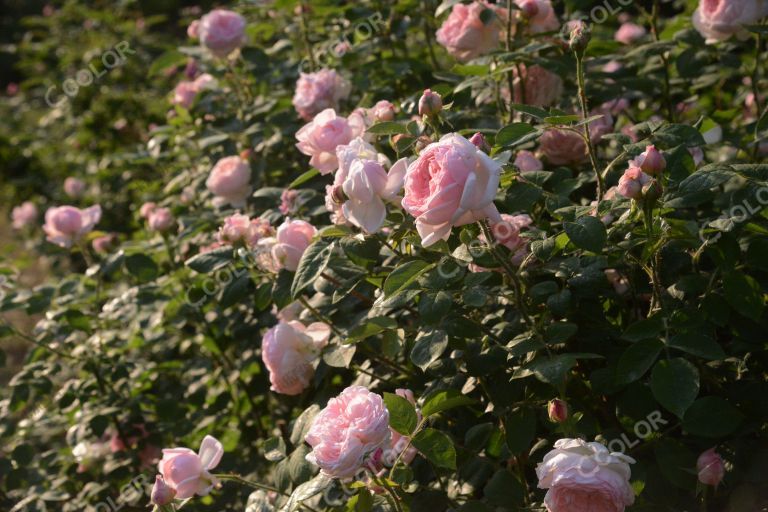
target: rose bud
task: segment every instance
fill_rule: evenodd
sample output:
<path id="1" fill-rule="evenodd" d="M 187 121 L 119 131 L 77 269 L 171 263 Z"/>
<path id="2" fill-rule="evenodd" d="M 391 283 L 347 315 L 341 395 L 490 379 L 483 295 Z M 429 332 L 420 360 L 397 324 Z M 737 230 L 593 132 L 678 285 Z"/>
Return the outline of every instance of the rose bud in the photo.
<path id="1" fill-rule="evenodd" d="M 591 33 L 587 25 L 583 22 L 575 22 L 570 33 L 569 44 L 570 49 L 575 52 L 582 52 L 586 49 L 591 37 Z"/>
<path id="2" fill-rule="evenodd" d="M 642 187 L 642 192 L 643 198 L 647 200 L 652 202 L 656 200 L 660 197 L 662 193 L 662 189 L 660 184 L 656 179 L 652 179 Z"/>
<path id="3" fill-rule="evenodd" d="M 154 231 L 163 232 L 170 230 L 175 225 L 175 220 L 171 212 L 168 208 L 160 207 L 162 208 L 156 208 L 152 210 L 147 219 L 149 228 Z"/>
<path id="4" fill-rule="evenodd" d="M 438 114 L 443 108 L 442 98 L 439 94 L 434 92 L 429 89 L 426 89 L 418 102 L 418 111 L 420 116 L 433 116 Z"/>
<path id="5" fill-rule="evenodd" d="M 533 18 L 538 14 L 539 10 L 537 2 L 534 0 L 530 0 L 522 3 L 518 3 L 519 7 L 520 7 L 521 13 L 525 18 Z"/>
<path id="6" fill-rule="evenodd" d="M 568 418 L 569 414 L 568 406 L 566 402 L 562 400 L 558 399 L 552 399 L 548 404 L 548 414 L 550 421 L 557 423 L 561 423 L 565 422 Z"/>
<path id="7" fill-rule="evenodd" d="M 377 102 L 372 109 L 373 114 L 375 121 L 393 121 L 395 117 L 395 109 L 394 105 L 390 102 L 386 100 L 382 100 Z"/>
<path id="8" fill-rule="evenodd" d="M 713 447 L 700 455 L 697 461 L 698 480 L 703 484 L 717 487 L 723 479 L 725 471 L 724 463 L 722 457 L 714 451 Z"/>
<path id="9" fill-rule="evenodd" d="M 482 151 L 486 153 L 490 152 L 491 148 L 487 141 L 482 133 L 477 132 L 468 140 Z"/>
<path id="10" fill-rule="evenodd" d="M 643 171 L 651 175 L 657 175 L 666 169 L 666 162 L 662 154 L 656 149 L 654 145 L 648 145 L 644 153 L 641 154 L 640 166 Z"/>
<path id="11" fill-rule="evenodd" d="M 161 475 L 156 475 L 156 479 L 151 492 L 151 503 L 161 507 L 170 504 L 173 500 L 176 494 L 175 490 L 167 485 Z"/>

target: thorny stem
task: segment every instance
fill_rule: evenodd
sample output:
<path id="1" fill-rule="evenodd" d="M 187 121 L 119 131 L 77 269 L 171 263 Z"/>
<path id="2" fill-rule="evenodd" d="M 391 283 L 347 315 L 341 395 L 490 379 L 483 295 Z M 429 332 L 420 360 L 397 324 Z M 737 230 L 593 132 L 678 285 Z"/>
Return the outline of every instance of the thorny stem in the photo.
<path id="1" fill-rule="evenodd" d="M 666 106 L 668 112 L 668 116 L 671 122 L 675 122 L 675 110 L 671 98 L 670 76 L 669 69 L 669 63 L 667 57 L 663 52 L 660 55 L 662 61 L 664 73 L 664 94 Z M 659 6 L 659 0 L 654 0 L 651 15 L 651 30 L 653 37 L 656 42 L 660 41 L 658 30 Z"/>
<path id="2" fill-rule="evenodd" d="M 386 480 L 387 479 L 381 479 L 374 475 L 372 475 L 372 479 L 378 484 L 382 486 L 386 491 L 388 495 L 388 500 L 393 507 L 399 512 L 403 512 L 402 506 L 400 503 L 400 499 Z"/>
<path id="3" fill-rule="evenodd" d="M 506 37 L 505 48 L 508 53 L 512 51 L 512 25 L 513 13 L 515 12 L 512 7 L 512 0 L 507 0 L 507 16 Z M 514 92 L 514 74 L 513 69 L 511 66 L 507 73 L 507 77 L 510 97 L 510 104 L 515 103 Z M 525 104 L 525 89 L 524 78 L 520 66 L 516 62 L 515 66 L 520 84 L 521 98 L 521 103 Z M 509 110 L 509 122 L 513 121 L 514 111 L 510 105 Z"/>
<path id="4" fill-rule="evenodd" d="M 302 1 L 299 6 L 300 12 L 299 21 L 300 19 L 300 26 L 303 40 L 306 47 L 307 55 L 310 65 L 310 70 L 314 71 L 317 66 L 313 50 L 312 44 L 309 37 L 308 21 L 306 15 L 309 7 L 306 1 Z"/>
<path id="5" fill-rule="evenodd" d="M 601 202 L 603 198 L 605 190 L 605 186 L 604 179 L 598 168 L 594 145 L 592 141 L 588 123 L 583 124 L 583 131 L 589 157 L 597 182 L 597 203 Z M 585 90 L 585 77 L 583 59 L 583 53 L 579 51 L 575 51 L 576 64 L 577 70 L 578 94 L 583 120 L 586 120 L 589 116 L 587 101 Z"/>

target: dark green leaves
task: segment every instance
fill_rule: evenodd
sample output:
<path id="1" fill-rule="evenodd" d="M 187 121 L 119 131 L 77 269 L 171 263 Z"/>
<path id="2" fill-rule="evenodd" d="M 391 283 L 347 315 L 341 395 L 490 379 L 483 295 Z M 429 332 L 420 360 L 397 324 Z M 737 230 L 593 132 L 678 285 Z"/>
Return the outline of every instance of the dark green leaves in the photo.
<path id="1" fill-rule="evenodd" d="M 233 247 L 225 246 L 195 256 L 186 261 L 185 265 L 199 273 L 209 273 L 233 261 Z"/>
<path id="2" fill-rule="evenodd" d="M 125 267 L 128 273 L 142 282 L 146 282 L 154 280 L 159 274 L 159 268 L 153 259 L 145 254 L 141 253 L 136 253 L 125 257 L 124 262 Z"/>
<path id="3" fill-rule="evenodd" d="M 378 135 L 408 134 L 408 131 L 405 126 L 400 123 L 389 121 L 391 122 L 381 122 L 374 125 L 366 129 L 366 133 L 372 133 Z"/>
<path id="4" fill-rule="evenodd" d="M 731 307 L 741 314 L 753 320 L 758 321 L 761 316 L 765 304 L 762 291 L 760 286 L 755 279 L 750 276 L 740 272 L 732 272 L 724 276 L 723 282 L 723 286 L 726 298 Z"/>
<path id="5" fill-rule="evenodd" d="M 425 399 L 422 409 L 422 413 L 425 418 L 453 408 L 473 404 L 474 400 L 456 390 L 443 390 L 432 393 Z"/>
<path id="6" fill-rule="evenodd" d="M 500 129 L 496 135 L 495 144 L 500 147 L 515 146 L 534 139 L 540 135 L 540 134 L 531 124 L 519 122 L 510 124 Z"/>
<path id="7" fill-rule="evenodd" d="M 327 267 L 333 251 L 333 244 L 327 241 L 320 239 L 311 244 L 304 252 L 298 265 L 291 288 L 291 295 L 294 299 L 300 296 L 303 291 L 317 280 Z"/>
<path id="8" fill-rule="evenodd" d="M 565 222 L 564 227 L 565 231 L 569 238 L 577 247 L 598 253 L 602 250 L 607 238 L 607 233 L 604 225 L 600 220 L 595 217 L 589 216 L 580 217 L 576 222 Z"/>
<path id="9" fill-rule="evenodd" d="M 695 366 L 684 359 L 677 358 L 669 360 L 661 360 L 654 367 L 651 376 L 651 388 L 654 396 L 660 404 L 680 418 L 684 415 L 699 393 L 699 373 Z"/>
<path id="10" fill-rule="evenodd" d="M 431 462 L 437 466 L 449 469 L 456 469 L 456 450 L 450 438 L 442 432 L 431 428 L 426 428 L 418 433 L 413 439 L 412 443 L 418 450 L 423 455 Z"/>
<path id="11" fill-rule="evenodd" d="M 420 333 L 416 340 L 410 355 L 412 362 L 424 371 L 442 355 L 448 345 L 448 337 L 445 331 L 437 329 L 431 331 Z"/>
<path id="12" fill-rule="evenodd" d="M 384 393 L 384 401 L 389 413 L 390 426 L 396 431 L 405 436 L 409 436 L 413 433 L 417 426 L 418 420 L 415 408 L 407 399 L 392 393 Z"/>
<path id="13" fill-rule="evenodd" d="M 739 410 L 724 399 L 716 395 L 697 399 L 686 412 L 683 421 L 683 429 L 694 435 L 711 438 L 717 438 L 724 437 L 732 433 L 741 423 L 744 417 Z"/>
<path id="14" fill-rule="evenodd" d="M 389 275 L 384 283 L 383 289 L 385 296 L 390 296 L 403 290 L 416 281 L 419 276 L 434 266 L 422 260 L 412 260 L 401 265 L 394 269 Z"/>
<path id="15" fill-rule="evenodd" d="M 616 374 L 616 382 L 619 384 L 628 384 L 640 378 L 648 371 L 655 361 L 663 347 L 663 343 L 658 340 L 644 340 L 636 343 L 627 349 L 620 357 L 617 365 Z"/>

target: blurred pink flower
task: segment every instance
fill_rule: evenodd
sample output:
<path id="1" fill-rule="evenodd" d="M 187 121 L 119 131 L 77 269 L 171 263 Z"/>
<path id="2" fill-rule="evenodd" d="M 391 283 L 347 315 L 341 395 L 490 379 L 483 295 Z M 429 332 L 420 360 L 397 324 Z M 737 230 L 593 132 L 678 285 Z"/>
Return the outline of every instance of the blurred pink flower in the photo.
<path id="1" fill-rule="evenodd" d="M 293 98 L 293 104 L 298 114 L 306 121 L 311 121 L 315 115 L 328 108 L 338 109 L 340 101 L 348 97 L 351 90 L 351 84 L 333 69 L 322 69 L 313 73 L 301 73 L 296 85 L 296 89 Z"/>
<path id="2" fill-rule="evenodd" d="M 286 322 L 282 321 L 267 331 L 262 340 L 262 358 L 268 370 L 272 390 L 278 393 L 289 395 L 298 395 L 308 387 L 315 370 L 313 364 L 318 358 L 323 347 L 327 344 L 331 331 L 330 327 L 326 323 L 316 322 L 307 326 L 296 320 Z"/>
<path id="3" fill-rule="evenodd" d="M 359 135 L 361 130 L 357 127 L 353 127 L 347 119 L 337 115 L 335 111 L 329 108 L 316 115 L 312 121 L 305 125 L 296 133 L 297 147 L 303 154 L 311 157 L 310 164 L 324 174 L 328 174 L 338 169 L 338 162 L 336 154 L 337 147 L 348 144 L 354 138 Z"/>
<path id="4" fill-rule="evenodd" d="M 206 188 L 215 196 L 213 205 L 220 206 L 229 204 L 236 208 L 243 207 L 252 190 L 250 183 L 251 173 L 250 164 L 238 156 L 231 156 L 219 159 L 212 169 L 206 181 Z"/>
<path id="5" fill-rule="evenodd" d="M 71 206 L 66 206 L 54 207 L 47 210 L 45 216 L 45 222 L 43 229 L 47 236 L 48 241 L 64 248 L 68 248 L 88 234 L 101 219 L 102 211 L 100 205 L 96 205 L 82 210 Z"/>
<path id="6" fill-rule="evenodd" d="M 163 457 L 159 463 L 158 468 L 159 472 L 167 486 L 175 492 L 176 499 L 182 500 L 190 498 L 195 495 L 204 496 L 208 494 L 218 482 L 217 478 L 209 472 L 218 465 L 224 452 L 222 444 L 211 436 L 205 435 L 198 454 L 187 448 L 175 448 L 162 450 Z"/>
<path id="7" fill-rule="evenodd" d="M 311 242 L 317 232 L 316 228 L 307 222 L 302 220 L 286 220 L 282 225 L 278 227 L 275 239 L 275 244 L 272 246 L 271 251 L 274 263 L 278 269 L 285 269 L 291 271 L 295 271 L 304 252 Z"/>
<path id="8" fill-rule="evenodd" d="M 86 188 L 86 184 L 81 180 L 77 178 L 73 177 L 67 177 L 64 182 L 63 188 L 66 195 L 67 195 L 71 198 L 80 198 L 84 193 Z"/>
<path id="9" fill-rule="evenodd" d="M 228 56 L 232 52 L 245 44 L 246 40 L 245 32 L 246 20 L 239 14 L 235 12 L 223 9 L 214 9 L 202 17 L 198 26 L 198 33 L 201 44 L 205 47 L 214 55 L 221 58 Z"/>
<path id="10" fill-rule="evenodd" d="M 646 35 L 646 29 L 643 27 L 634 23 L 628 22 L 624 22 L 620 27 L 615 34 L 615 40 L 627 45 L 629 45 L 642 38 Z"/>
<path id="11" fill-rule="evenodd" d="M 496 13 L 496 8 L 482 0 L 476 0 L 469 4 L 456 3 L 453 7 L 449 16 L 436 33 L 437 42 L 446 48 L 448 52 L 459 61 L 464 62 L 495 50 L 498 46 L 502 25 Z M 490 11 L 491 15 L 484 19 L 481 15 L 486 11 Z"/>
<path id="12" fill-rule="evenodd" d="M 18 206 L 13 208 L 11 215 L 12 219 L 12 227 L 15 229 L 20 230 L 26 227 L 31 226 L 36 222 L 39 215 L 38 209 L 35 204 L 29 201 L 26 201 Z"/>

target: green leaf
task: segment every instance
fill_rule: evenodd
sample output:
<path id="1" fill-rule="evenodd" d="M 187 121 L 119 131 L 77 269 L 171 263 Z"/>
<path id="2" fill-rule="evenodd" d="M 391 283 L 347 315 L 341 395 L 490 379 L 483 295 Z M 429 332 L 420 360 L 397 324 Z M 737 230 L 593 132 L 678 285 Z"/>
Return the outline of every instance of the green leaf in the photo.
<path id="1" fill-rule="evenodd" d="M 312 479 L 300 485 L 292 492 L 290 497 L 281 510 L 285 512 L 293 512 L 299 510 L 302 502 L 320 493 L 332 483 L 333 479 L 321 473 L 320 473 Z"/>
<path id="2" fill-rule="evenodd" d="M 569 222 L 565 222 L 564 227 L 565 231 L 569 238 L 577 247 L 597 253 L 601 252 L 607 238 L 607 234 L 605 226 L 600 220 L 595 217 L 589 216 L 580 217 L 575 223 Z"/>
<path id="3" fill-rule="evenodd" d="M 209 273 L 233 261 L 233 247 L 225 246 L 207 252 L 196 255 L 185 262 L 186 266 L 199 273 Z"/>
<path id="4" fill-rule="evenodd" d="M 424 371 L 433 363 L 438 360 L 448 345 L 448 336 L 443 330 L 435 330 L 431 331 L 419 333 L 410 355 L 412 362 Z"/>
<path id="5" fill-rule="evenodd" d="M 562 115 L 560 116 L 549 116 L 544 118 L 543 121 L 548 124 L 562 125 L 566 124 L 570 124 L 581 120 L 581 116 L 577 115 Z M 596 118 L 602 117 L 601 115 Z"/>
<path id="6" fill-rule="evenodd" d="M 654 367 L 651 376 L 651 389 L 656 400 L 664 407 L 682 419 L 686 411 L 695 400 L 699 392 L 699 373 L 695 366 L 681 358 L 658 361 Z"/>
<path id="7" fill-rule="evenodd" d="M 513 454 L 517 454 L 529 451 L 536 432 L 536 415 L 531 409 L 519 409 L 510 413 L 506 416 L 504 421 L 505 437 L 508 448 Z"/>
<path id="8" fill-rule="evenodd" d="M 457 390 L 451 389 L 449 390 L 442 390 L 431 393 L 425 398 L 422 413 L 425 418 L 453 408 L 468 405 L 473 405 L 476 401 Z"/>
<path id="9" fill-rule="evenodd" d="M 428 270 L 435 266 L 423 260 L 411 260 L 395 268 L 389 275 L 383 285 L 384 295 L 388 297 L 403 290 L 410 285 L 415 282 L 418 277 Z"/>
<path id="10" fill-rule="evenodd" d="M 641 320 L 630 325 L 622 335 L 621 337 L 628 341 L 634 342 L 649 339 L 657 338 L 660 333 L 664 330 L 664 323 L 662 315 L 654 315 L 654 316 Z"/>
<path id="11" fill-rule="evenodd" d="M 650 368 L 653 364 L 664 346 L 662 342 L 658 340 L 644 340 L 636 343 L 628 348 L 619 358 L 616 370 L 616 382 L 619 384 L 628 384 L 637 380 L 643 376 Z"/>
<path id="12" fill-rule="evenodd" d="M 126 256 L 124 262 L 127 272 L 142 282 L 146 282 L 154 280 L 159 274 L 159 268 L 153 259 L 147 255 L 142 253 L 137 253 Z"/>
<path id="13" fill-rule="evenodd" d="M 750 276 L 741 272 L 732 272 L 724 276 L 723 281 L 723 286 L 726 299 L 733 309 L 739 313 L 755 321 L 759 321 L 765 304 L 762 291 L 758 282 Z"/>
<path id="14" fill-rule="evenodd" d="M 372 133 L 378 135 L 409 134 L 406 127 L 400 123 L 391 121 L 377 123 L 366 129 L 366 133 Z"/>
<path id="15" fill-rule="evenodd" d="M 312 243 L 303 253 L 294 276 L 291 288 L 291 296 L 295 299 L 299 297 L 305 289 L 316 281 L 326 269 L 330 260 L 333 250 L 333 243 L 321 239 Z"/>
<path id="16" fill-rule="evenodd" d="M 720 360 L 725 359 L 726 355 L 722 347 L 712 338 L 709 335 L 696 333 L 682 333 L 672 337 L 668 343 L 669 347 L 709 360 Z"/>
<path id="17" fill-rule="evenodd" d="M 508 469 L 501 469 L 496 472 L 483 489 L 483 494 L 487 501 L 491 504 L 506 510 L 517 510 L 522 504 L 525 494 L 524 488 L 518 479 Z"/>
<path id="18" fill-rule="evenodd" d="M 456 450 L 450 438 L 445 434 L 437 429 L 427 428 L 418 433 L 413 439 L 412 443 L 420 453 L 436 466 L 456 470 Z"/>
<path id="19" fill-rule="evenodd" d="M 396 329 L 398 326 L 397 321 L 389 317 L 382 316 L 368 319 L 363 324 L 356 327 L 349 332 L 348 336 L 344 342 L 347 343 L 353 343 L 361 341 L 367 338 L 388 330 Z"/>
<path id="20" fill-rule="evenodd" d="M 278 462 L 286 457 L 286 446 L 282 437 L 273 437 L 266 440 L 263 449 L 265 458 L 271 462 Z"/>
<path id="21" fill-rule="evenodd" d="M 168 50 L 152 62 L 148 72 L 149 76 L 153 76 L 162 72 L 171 67 L 185 64 L 188 58 L 186 55 L 176 50 Z"/>
<path id="22" fill-rule="evenodd" d="M 523 143 L 531 138 L 523 139 L 528 135 L 537 132 L 536 128 L 527 123 L 517 122 L 508 125 L 502 128 L 497 132 L 495 140 L 495 145 L 501 147 Z"/>
<path id="23" fill-rule="evenodd" d="M 544 118 L 549 117 L 549 112 L 543 109 L 529 105 L 519 104 L 514 103 L 510 105 L 511 109 L 527 114 L 539 120 L 543 120 Z"/>
<path id="24" fill-rule="evenodd" d="M 702 397 L 695 401 L 686 412 L 683 421 L 683 428 L 691 434 L 709 438 L 719 438 L 727 436 L 737 429 L 744 419 L 743 415 L 739 410 L 724 399 L 716 396 Z"/>
<path id="25" fill-rule="evenodd" d="M 295 179 L 289 184 L 287 188 L 292 189 L 297 187 L 307 182 L 314 177 L 320 174 L 319 170 L 313 168 L 305 172 Z"/>
<path id="26" fill-rule="evenodd" d="M 415 408 L 408 400 L 398 395 L 390 393 L 384 393 L 384 401 L 389 413 L 389 421 L 390 427 L 404 436 L 408 436 L 412 435 L 418 424 L 418 419 Z"/>

